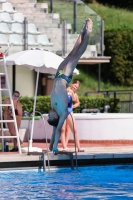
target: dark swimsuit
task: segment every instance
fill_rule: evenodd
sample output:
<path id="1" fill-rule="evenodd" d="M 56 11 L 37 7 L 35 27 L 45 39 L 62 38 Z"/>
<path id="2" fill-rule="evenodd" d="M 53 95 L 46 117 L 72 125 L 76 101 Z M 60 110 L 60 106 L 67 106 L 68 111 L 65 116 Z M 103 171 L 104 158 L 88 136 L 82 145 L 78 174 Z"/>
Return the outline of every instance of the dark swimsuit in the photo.
<path id="1" fill-rule="evenodd" d="M 9 105 L 8 110 L 10 113 L 11 115 L 12 111 L 12 109 Z M 16 104 L 15 115 L 18 115 L 17 105 Z M 11 116 L 10 116 L 10 117 L 14 118 Z"/>
<path id="2" fill-rule="evenodd" d="M 55 76 L 55 78 L 61 78 L 66 80 L 68 84 L 70 83 L 72 79 L 72 75 L 70 76 L 65 76 L 67 75 L 63 74 L 63 71 L 61 70 L 57 72 Z"/>

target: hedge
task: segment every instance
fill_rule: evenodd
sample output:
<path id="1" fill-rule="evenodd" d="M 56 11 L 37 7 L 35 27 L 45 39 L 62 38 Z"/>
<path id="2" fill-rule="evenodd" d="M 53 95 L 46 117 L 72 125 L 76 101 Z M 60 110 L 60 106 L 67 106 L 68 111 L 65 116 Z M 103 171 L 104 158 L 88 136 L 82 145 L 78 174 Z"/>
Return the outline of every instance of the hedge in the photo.
<path id="1" fill-rule="evenodd" d="M 103 109 L 105 105 L 110 105 L 110 109 L 109 112 L 112 113 L 118 113 L 120 109 L 119 104 L 119 99 L 107 98 L 96 98 L 80 96 L 79 95 L 80 105 L 78 108 L 74 109 L 74 113 L 80 113 L 82 109 L 87 108 L 97 108 L 102 112 L 105 110 Z M 51 96 L 37 96 L 36 107 L 36 111 L 38 111 L 42 113 L 43 114 L 47 113 L 51 110 L 50 97 Z M 23 111 L 29 111 L 27 112 L 32 113 L 33 109 L 34 102 L 34 98 L 32 97 L 20 97 L 20 101 L 22 105 L 23 109 Z M 5 98 L 6 97 L 3 97 L 3 101 Z"/>

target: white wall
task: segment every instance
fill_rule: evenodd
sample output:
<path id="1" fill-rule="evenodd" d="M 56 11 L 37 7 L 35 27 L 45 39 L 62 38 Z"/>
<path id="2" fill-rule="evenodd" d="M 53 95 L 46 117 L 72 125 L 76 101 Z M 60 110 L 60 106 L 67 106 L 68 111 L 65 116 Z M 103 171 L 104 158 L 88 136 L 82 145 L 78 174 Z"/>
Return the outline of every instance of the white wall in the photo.
<path id="1" fill-rule="evenodd" d="M 106 114 L 102 113 L 94 114 L 86 114 L 82 113 L 84 114 L 74 114 L 77 124 L 78 131 L 80 140 L 133 140 L 133 114 Z M 46 134 L 44 128 L 43 122 L 42 118 L 41 120 L 35 120 L 35 123 L 33 137 L 35 139 L 44 139 L 47 132 L 47 134 L 48 139 L 52 138 L 51 137 L 52 131 L 52 126 L 50 126 L 47 122 L 47 114 L 44 114 L 44 117 L 46 126 Z M 28 128 L 28 122 L 27 120 L 23 120 L 21 126 L 21 128 Z M 70 139 L 73 139 L 73 135 L 71 133 Z"/>
<path id="2" fill-rule="evenodd" d="M 16 66 L 16 90 L 18 90 L 20 92 L 21 96 L 34 96 L 35 89 L 35 85 L 34 70 L 31 71 L 26 68 L 25 68 L 21 66 Z"/>
<path id="3" fill-rule="evenodd" d="M 28 97 L 34 96 L 35 88 L 35 81 L 34 70 L 31 71 L 26 68 L 25 68 L 21 66 L 16 66 L 16 90 L 18 90 L 20 92 L 21 96 L 30 96 Z M 11 91 L 12 94 L 12 66 L 8 66 L 7 68 L 8 72 L 10 87 Z M 2 91 L 2 96 L 9 96 L 9 92 L 7 91 Z M 1 73 L 5 73 L 4 68 L 3 66 L 0 66 L 0 71 Z"/>

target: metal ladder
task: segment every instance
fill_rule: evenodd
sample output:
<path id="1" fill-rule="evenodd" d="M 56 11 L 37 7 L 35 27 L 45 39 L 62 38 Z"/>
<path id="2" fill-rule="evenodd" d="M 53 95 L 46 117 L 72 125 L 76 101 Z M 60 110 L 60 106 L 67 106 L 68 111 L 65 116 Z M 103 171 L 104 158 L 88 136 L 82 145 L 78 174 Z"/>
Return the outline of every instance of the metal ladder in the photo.
<path id="1" fill-rule="evenodd" d="M 73 152 L 67 152 L 59 151 L 54 155 L 65 155 L 69 156 L 70 160 L 70 165 L 72 170 L 76 169 L 74 167 L 74 158 L 73 154 L 75 153 L 76 168 L 77 169 L 78 169 L 77 158 L 76 146 L 75 133 L 74 134 L 74 139 L 75 151 Z M 48 152 L 47 152 L 45 152 L 44 155 L 41 156 L 43 163 L 43 169 L 47 168 L 46 167 L 46 162 L 45 157 L 46 153 L 47 153 L 47 157 L 48 156 Z M 46 126 L 44 122 L 45 133 L 46 131 Z M 47 144 L 47 133 L 46 135 L 46 146 Z M 49 166 L 49 156 L 48 158 L 48 168 Z M 43 121 L 45 121 L 44 118 Z"/>
<path id="2" fill-rule="evenodd" d="M 30 141 L 28 144 L 28 155 L 40 155 L 39 159 L 42 161 L 43 169 L 43 171 L 46 171 L 46 166 L 47 168 L 45 155 L 47 154 L 48 169 L 49 172 L 50 170 L 50 162 L 48 150 L 48 143 L 47 139 L 46 126 L 45 121 L 43 116 L 39 111 L 35 111 L 34 113 L 38 113 L 41 117 L 43 121 L 44 126 L 44 130 L 46 141 L 46 147 L 47 151 L 45 152 L 30 152 L 29 149 Z M 30 120 L 29 118 L 28 129 L 29 131 Z M 33 113 L 31 113 L 30 117 L 34 117 Z"/>
<path id="3" fill-rule="evenodd" d="M 76 153 L 74 152 L 69 152 L 57 151 L 59 152 L 55 155 L 61 154 L 59 155 L 66 155 L 70 157 L 70 159 L 71 169 L 74 170 L 74 164 L 73 153 Z"/>
<path id="4" fill-rule="evenodd" d="M 41 117 L 43 121 L 44 126 L 44 130 L 46 141 L 46 147 L 47 151 L 45 152 L 30 152 L 29 149 L 29 142 L 28 145 L 28 155 L 36 155 L 38 156 L 39 154 L 39 160 L 41 160 L 42 161 L 43 171 L 46 171 L 48 167 L 48 171 L 50 171 L 50 162 L 48 148 L 48 143 L 47 138 L 46 127 L 45 120 L 43 116 L 39 111 L 35 111 L 35 113 L 38 113 Z M 74 136 L 75 151 L 73 152 L 68 152 L 58 151 L 58 153 L 54 155 L 65 155 L 69 156 L 70 160 L 70 165 L 72 170 L 74 170 L 75 169 L 74 166 L 74 162 L 73 153 L 75 153 L 76 167 L 76 170 L 77 168 L 78 170 L 77 161 L 76 145 L 75 137 Z M 29 127 L 30 125 L 30 120 L 29 118 L 28 129 L 30 131 Z M 30 117 L 33 117 L 33 113 L 31 113 Z M 47 161 L 46 159 L 45 155 L 46 156 L 47 154 Z M 46 161 L 47 163 L 49 165 L 46 165 Z"/>
<path id="5" fill-rule="evenodd" d="M 18 148 L 20 155 L 21 153 L 21 149 L 19 137 L 17 125 L 15 113 L 14 106 L 12 98 L 12 94 L 11 93 L 9 80 L 7 68 L 6 64 L 6 60 L 5 56 L 7 53 L 9 49 L 9 45 L 8 48 L 6 52 L 5 51 L 5 55 L 4 53 L 0 53 L 1 57 L 2 60 L 3 58 L 3 62 L 4 68 L 5 73 L 0 73 L 0 120 L 1 128 L 2 136 L 0 136 L 0 137 L 2 140 L 2 151 L 4 151 L 4 139 L 9 138 L 17 138 Z M 14 122 L 15 129 L 16 135 L 17 136 L 4 136 L 4 134 L 3 123 L 7 123 L 10 122 Z M 12 109 L 13 119 L 11 120 L 4 120 L 3 117 L 3 112 L 2 107 L 4 107 L 5 106 L 10 106 Z M 10 104 L 3 104 L 2 101 L 2 91 L 4 90 L 9 92 L 10 103 L 11 102 Z M 5 79 L 7 84 L 7 88 L 1 88 L 1 77 L 4 76 L 5 76 Z"/>

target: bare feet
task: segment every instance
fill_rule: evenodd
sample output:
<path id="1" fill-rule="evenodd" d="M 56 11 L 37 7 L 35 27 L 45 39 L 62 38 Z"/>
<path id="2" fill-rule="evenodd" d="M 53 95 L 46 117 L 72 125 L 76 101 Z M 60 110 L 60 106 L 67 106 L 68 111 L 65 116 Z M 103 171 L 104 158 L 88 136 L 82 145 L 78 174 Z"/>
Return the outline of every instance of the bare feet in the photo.
<path id="1" fill-rule="evenodd" d="M 81 30 L 81 34 L 83 38 L 86 33 L 86 31 L 89 33 L 93 32 L 92 31 L 93 22 L 92 21 L 90 18 L 87 18 L 84 22 Z"/>
<path id="2" fill-rule="evenodd" d="M 87 20 L 85 20 L 82 26 L 81 33 L 83 35 L 85 35 L 86 31 Z"/>
<path id="3" fill-rule="evenodd" d="M 87 25 L 86 28 L 89 33 L 93 32 L 92 31 L 93 23 L 91 19 L 89 18 L 85 21 L 87 21 Z"/>
<path id="4" fill-rule="evenodd" d="M 66 151 L 65 152 L 69 150 L 70 149 L 66 147 L 65 149 L 64 147 L 62 151 Z"/>

